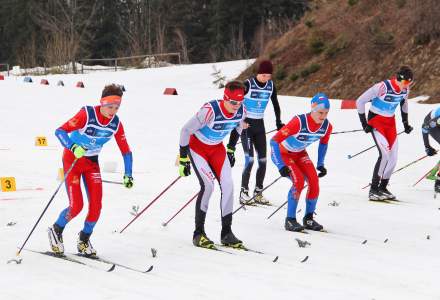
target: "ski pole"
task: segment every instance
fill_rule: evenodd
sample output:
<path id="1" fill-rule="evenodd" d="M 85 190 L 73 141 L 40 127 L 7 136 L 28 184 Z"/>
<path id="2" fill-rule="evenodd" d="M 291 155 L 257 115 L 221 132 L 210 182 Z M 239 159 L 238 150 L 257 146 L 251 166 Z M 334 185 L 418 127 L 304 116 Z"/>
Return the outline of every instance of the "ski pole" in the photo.
<path id="1" fill-rule="evenodd" d="M 365 131 L 362 129 L 357 129 L 355 130 L 341 131 L 335 132 L 330 133 L 332 134 L 338 134 L 349 133 L 356 132 Z"/>
<path id="2" fill-rule="evenodd" d="M 63 183 L 64 183 L 66 179 L 78 160 L 76 157 L 75 159 L 70 167 L 64 176 L 63 180 L 62 180 L 53 194 L 50 199 L 43 211 L 40 215 L 26 239 L 18 251 L 16 255 L 19 256 L 22 250 L 26 244 L 32 234 L 43 216 L 51 203 L 55 197 Z"/>
<path id="3" fill-rule="evenodd" d="M 140 212 L 120 231 L 120 233 L 124 233 L 122 232 L 131 224 L 143 213 L 157 200 L 172 186 L 182 177 L 180 176 L 179 176 L 170 184 L 157 196 Z"/>
<path id="4" fill-rule="evenodd" d="M 394 174 L 414 164 L 428 157 L 428 155 L 424 155 L 424 156 L 417 159 L 407 164 L 396 170 L 391 173 Z M 370 182 L 369 184 L 363 187 L 362 189 L 364 189 L 370 186 L 371 184 Z"/>
<path id="5" fill-rule="evenodd" d="M 267 189 L 275 183 L 284 176 L 280 176 L 277 178 L 271 183 L 262 189 L 259 194 L 255 194 L 253 197 L 248 200 L 234 211 L 232 212 L 232 216 L 233 215 L 238 211 L 243 208 L 246 204 L 250 203 L 253 199 Z"/>
<path id="6" fill-rule="evenodd" d="M 288 200 L 287 200 L 273 212 L 266 218 L 269 219 L 277 212 L 283 207 L 287 204 Z M 306 185 L 303 187 L 305 188 L 308 186 Z"/>
<path id="7" fill-rule="evenodd" d="M 429 175 L 427 174 L 429 174 L 435 169 L 437 168 L 435 167 L 432 169 L 431 169 L 425 174 L 416 182 L 412 185 L 414 187 L 421 181 Z"/>
<path id="8" fill-rule="evenodd" d="M 355 154 L 351 155 L 350 154 L 347 156 L 349 160 L 350 159 L 353 158 L 365 152 L 366 152 L 371 149 L 375 147 L 377 145 L 373 145 L 373 146 L 367 148 Z M 398 135 L 399 135 L 403 133 L 405 131 L 402 131 L 397 134 Z"/>
<path id="9" fill-rule="evenodd" d="M 174 219 L 183 209 L 187 206 L 197 197 L 199 193 L 197 192 L 194 196 L 187 201 L 175 214 L 167 221 L 163 223 L 162 222 L 162 226 L 167 226 L 170 221 Z"/>
<path id="10" fill-rule="evenodd" d="M 123 184 L 124 183 L 115 181 L 107 180 L 102 180 L 103 184 L 104 183 L 116 184 L 123 185 Z"/>

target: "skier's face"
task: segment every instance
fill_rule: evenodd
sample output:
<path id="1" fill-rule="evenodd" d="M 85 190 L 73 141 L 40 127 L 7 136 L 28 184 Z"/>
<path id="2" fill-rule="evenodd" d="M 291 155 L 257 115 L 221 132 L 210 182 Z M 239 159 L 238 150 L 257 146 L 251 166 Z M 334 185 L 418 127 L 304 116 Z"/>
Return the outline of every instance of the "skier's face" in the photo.
<path id="1" fill-rule="evenodd" d="M 265 83 L 271 79 L 272 75 L 273 74 L 258 74 L 257 76 L 257 80 L 262 83 Z"/>
<path id="2" fill-rule="evenodd" d="M 311 116 L 314 121 L 318 124 L 322 124 L 327 118 L 327 117 L 329 110 L 327 109 L 318 109 L 320 110 L 313 111 L 311 112 Z"/>
<path id="3" fill-rule="evenodd" d="M 117 112 L 119 108 L 119 105 L 115 104 L 113 104 L 109 105 L 101 106 L 100 111 L 103 116 L 107 118 L 113 118 L 113 117 Z"/>

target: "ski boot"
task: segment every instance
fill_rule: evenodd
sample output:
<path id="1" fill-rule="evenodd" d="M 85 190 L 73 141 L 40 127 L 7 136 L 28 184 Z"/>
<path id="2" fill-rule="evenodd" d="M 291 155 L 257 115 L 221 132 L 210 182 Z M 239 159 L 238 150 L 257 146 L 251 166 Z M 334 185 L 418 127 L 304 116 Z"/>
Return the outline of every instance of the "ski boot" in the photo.
<path id="1" fill-rule="evenodd" d="M 87 234 L 82 231 L 79 234 L 78 240 L 77 243 L 77 247 L 79 254 L 89 257 L 92 256 L 96 256 L 96 251 L 93 247 L 90 241 L 90 235 L 92 234 Z"/>
<path id="2" fill-rule="evenodd" d="M 300 232 L 304 230 L 305 229 L 302 225 L 297 222 L 296 218 L 291 218 L 287 217 L 285 220 L 285 230 L 290 231 L 296 232 Z"/>
<path id="3" fill-rule="evenodd" d="M 64 228 L 62 228 L 58 225 L 56 223 L 49 227 L 48 230 L 48 235 L 51 248 L 51 249 L 55 254 L 59 255 L 63 255 L 64 253 L 64 249 L 62 233 Z"/>
<path id="4" fill-rule="evenodd" d="M 308 213 L 310 214 L 305 215 L 303 219 L 303 224 L 306 230 L 307 229 L 315 231 L 321 231 L 323 230 L 323 226 L 316 222 L 313 218 L 313 213 Z"/>
<path id="5" fill-rule="evenodd" d="M 255 199 L 253 199 L 249 196 L 249 192 L 247 188 L 242 187 L 240 193 L 239 200 L 240 204 L 245 205 L 255 205 Z"/>
<path id="6" fill-rule="evenodd" d="M 256 187 L 254 191 L 254 195 L 255 203 L 258 204 L 266 205 L 270 205 L 270 202 L 264 197 L 262 193 L 262 189 L 257 187 Z"/>
<path id="7" fill-rule="evenodd" d="M 392 194 L 387 188 L 388 182 L 389 184 L 389 179 L 382 179 L 379 186 L 379 191 L 382 195 L 384 199 L 384 200 L 397 201 L 395 195 Z"/>
<path id="8" fill-rule="evenodd" d="M 240 240 L 239 240 L 231 231 L 221 236 L 221 243 L 225 246 L 233 248 L 237 248 L 239 249 L 244 247 L 243 244 L 244 243 Z"/>
<path id="9" fill-rule="evenodd" d="M 212 241 L 207 237 L 205 233 L 194 233 L 193 238 L 193 245 L 197 247 L 200 247 L 210 249 L 216 249 L 216 248 L 213 241 Z"/>
<path id="10" fill-rule="evenodd" d="M 369 193 L 369 200 L 372 201 L 384 201 L 386 197 L 379 189 L 370 188 Z"/>

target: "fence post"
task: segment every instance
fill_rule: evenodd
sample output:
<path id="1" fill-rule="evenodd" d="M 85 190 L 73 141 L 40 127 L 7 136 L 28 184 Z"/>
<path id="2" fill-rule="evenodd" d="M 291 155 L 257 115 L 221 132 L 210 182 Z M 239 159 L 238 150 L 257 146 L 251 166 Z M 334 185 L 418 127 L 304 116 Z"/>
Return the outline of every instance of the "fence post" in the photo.
<path id="1" fill-rule="evenodd" d="M 117 59 L 115 59 L 115 72 L 117 72 L 117 65 L 118 67 L 117 63 Z"/>

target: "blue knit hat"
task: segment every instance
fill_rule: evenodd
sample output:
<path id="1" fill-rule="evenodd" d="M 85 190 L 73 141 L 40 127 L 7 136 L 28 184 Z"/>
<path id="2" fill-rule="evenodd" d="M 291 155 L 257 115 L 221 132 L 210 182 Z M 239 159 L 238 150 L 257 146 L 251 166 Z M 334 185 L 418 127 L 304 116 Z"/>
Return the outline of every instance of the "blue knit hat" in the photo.
<path id="1" fill-rule="evenodd" d="M 323 93 L 318 93 L 314 95 L 311 100 L 311 111 L 315 111 L 323 109 L 330 109 L 330 103 L 328 97 Z"/>

